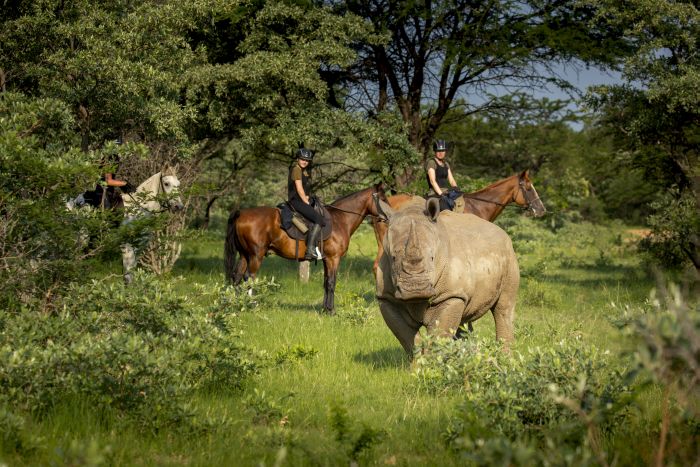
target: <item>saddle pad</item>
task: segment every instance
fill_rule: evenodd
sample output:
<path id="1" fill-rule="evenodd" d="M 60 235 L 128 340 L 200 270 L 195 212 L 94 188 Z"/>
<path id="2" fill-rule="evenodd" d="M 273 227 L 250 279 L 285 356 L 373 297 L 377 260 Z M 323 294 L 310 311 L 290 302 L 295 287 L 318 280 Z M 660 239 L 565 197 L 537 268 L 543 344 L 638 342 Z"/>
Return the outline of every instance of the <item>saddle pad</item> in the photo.
<path id="1" fill-rule="evenodd" d="M 291 221 L 292 214 L 293 215 L 300 219 L 310 230 L 312 223 L 298 213 L 294 213 L 286 203 L 282 203 L 276 207 L 280 210 L 281 219 L 283 219 L 282 225 L 280 226 L 292 239 L 305 241 L 307 234 L 300 231 Z M 332 218 L 327 208 L 323 205 L 322 210 L 325 222 L 325 225 L 322 229 L 321 236 L 324 241 L 329 237 L 332 232 Z M 289 209 L 289 212 L 284 212 Z M 286 222 L 288 218 L 288 223 Z"/>

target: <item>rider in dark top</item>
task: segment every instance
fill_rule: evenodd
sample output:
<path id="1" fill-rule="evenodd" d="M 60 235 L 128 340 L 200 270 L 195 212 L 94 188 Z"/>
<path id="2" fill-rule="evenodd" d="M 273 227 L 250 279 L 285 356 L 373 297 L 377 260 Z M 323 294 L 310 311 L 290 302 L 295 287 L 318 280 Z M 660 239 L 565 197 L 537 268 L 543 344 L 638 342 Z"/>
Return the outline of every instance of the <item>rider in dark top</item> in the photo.
<path id="1" fill-rule="evenodd" d="M 309 149 L 301 148 L 296 153 L 297 157 L 296 162 L 290 167 L 288 179 L 288 202 L 295 210 L 311 221 L 313 225 L 307 234 L 305 260 L 314 260 L 323 258 L 317 245 L 319 236 L 322 228 L 325 224 L 323 217 L 314 210 L 313 206 L 314 200 L 311 194 L 311 180 L 310 165 L 313 159 L 313 154 Z"/>
<path id="2" fill-rule="evenodd" d="M 120 161 L 118 152 L 115 150 L 106 154 L 100 165 L 103 171 L 100 182 L 96 184 L 95 190 L 86 192 L 84 195 L 85 201 L 92 206 L 107 209 L 114 207 L 121 202 L 121 198 L 120 194 L 115 188 L 119 188 L 122 193 L 131 193 L 135 191 L 134 187 L 127 181 L 117 179 L 115 174 L 118 170 Z M 114 142 L 118 145 L 123 144 L 119 139 Z"/>
<path id="3" fill-rule="evenodd" d="M 428 197 L 440 197 L 440 210 L 451 209 L 455 202 L 448 199 L 448 190 L 453 189 L 457 190 L 457 184 L 452 174 L 449 164 L 445 159 L 447 150 L 447 144 L 445 140 L 436 140 L 433 145 L 435 156 L 426 163 L 426 175 L 429 189 L 428 193 Z"/>

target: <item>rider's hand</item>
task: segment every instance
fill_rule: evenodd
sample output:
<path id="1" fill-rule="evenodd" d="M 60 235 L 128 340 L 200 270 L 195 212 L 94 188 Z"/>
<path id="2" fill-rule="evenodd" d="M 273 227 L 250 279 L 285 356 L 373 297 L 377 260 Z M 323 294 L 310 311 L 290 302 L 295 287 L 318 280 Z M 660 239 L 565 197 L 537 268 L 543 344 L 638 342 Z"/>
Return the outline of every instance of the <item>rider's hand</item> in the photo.
<path id="1" fill-rule="evenodd" d="M 120 187 L 120 190 L 124 193 L 126 194 L 135 192 L 136 190 L 136 188 L 127 181 L 126 180 L 126 184 Z"/>

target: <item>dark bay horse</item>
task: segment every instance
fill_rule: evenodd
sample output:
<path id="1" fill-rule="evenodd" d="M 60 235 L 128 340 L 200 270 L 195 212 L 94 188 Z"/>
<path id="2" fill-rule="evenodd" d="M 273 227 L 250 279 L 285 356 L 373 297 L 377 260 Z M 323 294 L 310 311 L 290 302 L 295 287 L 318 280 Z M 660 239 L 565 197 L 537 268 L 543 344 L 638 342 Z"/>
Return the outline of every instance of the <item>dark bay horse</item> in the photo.
<path id="1" fill-rule="evenodd" d="M 227 279 L 237 286 L 243 279 L 255 277 L 268 250 L 286 259 L 303 261 L 306 247 L 305 242 L 300 240 L 297 248 L 296 241 L 288 236 L 281 228 L 280 210 L 269 207 L 256 207 L 235 211 L 229 216 L 225 246 L 225 271 Z M 387 202 L 382 183 L 372 187 L 347 195 L 326 206 L 332 218 L 332 234 L 323 242 L 324 282 L 324 308 L 332 315 L 334 308 L 334 294 L 336 283 L 336 275 L 341 257 L 347 252 L 350 238 L 367 215 L 378 216 L 375 196 Z M 240 256 L 236 263 L 237 252 Z"/>
<path id="2" fill-rule="evenodd" d="M 529 177 L 528 170 L 498 181 L 478 191 L 464 194 L 463 198 L 465 202 L 464 213 L 470 213 L 489 221 L 494 221 L 509 204 L 513 203 L 532 212 L 533 216 L 539 217 L 545 214 L 546 210 L 538 195 L 536 190 Z M 373 225 L 378 247 L 378 252 L 374 265 L 375 273 L 383 251 L 383 241 L 387 228 L 386 224 L 373 219 Z M 409 194 L 400 194 L 388 197 L 389 203 L 394 210 L 398 209 L 414 196 Z"/>

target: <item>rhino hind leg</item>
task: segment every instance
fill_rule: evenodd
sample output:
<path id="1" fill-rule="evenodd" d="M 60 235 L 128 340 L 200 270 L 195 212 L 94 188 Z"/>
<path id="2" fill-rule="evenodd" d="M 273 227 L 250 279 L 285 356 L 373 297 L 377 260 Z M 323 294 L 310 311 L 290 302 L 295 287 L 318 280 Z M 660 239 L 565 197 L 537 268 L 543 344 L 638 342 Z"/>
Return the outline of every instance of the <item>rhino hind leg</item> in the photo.
<path id="1" fill-rule="evenodd" d="M 515 297 L 505 296 L 501 295 L 501 296 L 492 309 L 496 330 L 496 336 L 497 340 L 503 341 L 507 350 L 510 343 L 512 343 L 514 339 L 514 328 L 515 306 Z"/>
<path id="2" fill-rule="evenodd" d="M 413 351 L 420 327 L 420 323 L 415 322 L 401 306 L 386 300 L 379 299 L 379 304 L 383 319 L 409 356 L 413 356 Z"/>

